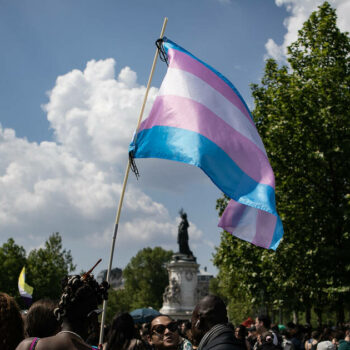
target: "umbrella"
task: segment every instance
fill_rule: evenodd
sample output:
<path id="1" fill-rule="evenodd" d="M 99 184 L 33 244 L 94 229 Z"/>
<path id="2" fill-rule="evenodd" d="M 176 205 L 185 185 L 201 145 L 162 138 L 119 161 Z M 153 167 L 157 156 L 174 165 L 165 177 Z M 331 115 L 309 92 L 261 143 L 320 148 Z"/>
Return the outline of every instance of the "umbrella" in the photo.
<path id="1" fill-rule="evenodd" d="M 130 314 L 133 318 L 135 323 L 145 323 L 150 322 L 157 316 L 162 314 L 158 311 L 152 308 L 138 308 L 140 309 L 136 309 L 130 312 Z"/>

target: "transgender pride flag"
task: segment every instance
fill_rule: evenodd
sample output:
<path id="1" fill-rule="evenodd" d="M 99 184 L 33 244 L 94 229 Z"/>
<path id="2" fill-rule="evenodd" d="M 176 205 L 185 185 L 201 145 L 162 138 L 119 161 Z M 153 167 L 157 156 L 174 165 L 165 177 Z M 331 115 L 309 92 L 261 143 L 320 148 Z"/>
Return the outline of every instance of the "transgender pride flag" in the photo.
<path id="1" fill-rule="evenodd" d="M 275 186 L 274 175 L 268 160 L 265 149 L 246 104 L 232 83 L 214 69 L 168 39 L 163 37 L 162 45 L 168 59 L 168 69 L 149 116 L 141 125 L 135 141 L 131 143 L 130 150 L 133 158 L 160 158 L 178 161 L 194 165 L 202 169 L 221 190 L 231 199 L 218 225 L 240 238 L 262 247 L 276 249 L 283 234 L 283 227 L 275 207 Z"/>

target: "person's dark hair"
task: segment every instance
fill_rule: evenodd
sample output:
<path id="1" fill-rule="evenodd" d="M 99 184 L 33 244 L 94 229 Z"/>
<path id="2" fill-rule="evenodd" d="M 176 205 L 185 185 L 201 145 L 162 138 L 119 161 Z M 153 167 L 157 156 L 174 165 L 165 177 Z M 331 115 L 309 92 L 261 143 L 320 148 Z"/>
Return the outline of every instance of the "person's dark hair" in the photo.
<path id="1" fill-rule="evenodd" d="M 275 324 L 271 326 L 271 329 L 274 333 L 279 334 L 280 332 L 278 325 Z"/>
<path id="2" fill-rule="evenodd" d="M 62 280 L 62 294 L 58 306 L 54 311 L 55 315 L 59 321 L 63 318 L 67 318 L 71 322 L 78 322 L 84 319 L 89 312 L 97 308 L 98 304 L 101 304 L 103 300 L 106 300 L 108 296 L 108 292 L 109 284 L 104 280 L 100 285 L 91 274 L 85 274 L 82 276 L 79 275 L 67 276 Z"/>
<path id="3" fill-rule="evenodd" d="M 13 297 L 12 297 L 5 293 L 0 293 L 0 328 L 1 350 L 14 350 L 17 346 L 24 338 L 24 329 L 22 317 L 18 306 Z"/>
<path id="4" fill-rule="evenodd" d="M 129 343 L 135 336 L 135 332 L 134 323 L 133 319 L 129 313 L 123 313 L 118 315 L 113 319 L 109 332 L 106 350 L 120 350 L 125 348 L 125 344 Z"/>
<path id="5" fill-rule="evenodd" d="M 288 330 L 286 329 L 284 329 L 280 331 L 280 334 L 286 338 L 288 340 L 292 339 L 291 338 L 291 336 Z"/>
<path id="6" fill-rule="evenodd" d="M 148 323 L 144 323 L 140 325 L 139 326 L 139 331 L 141 338 L 143 338 L 147 339 L 147 336 L 151 335 L 150 334 L 150 322 L 146 322 Z"/>
<path id="7" fill-rule="evenodd" d="M 328 340 L 332 340 L 332 330 L 329 328 L 325 328 L 321 335 L 320 336 L 318 340 L 319 342 Z"/>
<path id="8" fill-rule="evenodd" d="M 52 336 L 56 334 L 60 326 L 60 324 L 54 314 L 54 310 L 57 306 L 57 302 L 55 302 L 49 299 L 42 299 L 32 304 L 28 311 L 25 323 L 26 327 L 26 332 L 29 337 L 37 337 L 42 338 Z"/>
<path id="9" fill-rule="evenodd" d="M 311 334 L 311 338 L 315 339 L 317 340 L 320 336 L 320 331 L 318 330 L 314 330 L 316 331 L 312 331 Z"/>
<path id="10" fill-rule="evenodd" d="M 257 316 L 258 320 L 260 321 L 258 322 L 263 322 L 263 324 L 266 329 L 270 329 L 271 324 L 271 320 L 269 316 L 267 315 L 261 314 Z"/>
<path id="11" fill-rule="evenodd" d="M 345 332 L 339 329 L 337 329 L 332 332 L 333 338 L 337 340 L 338 341 L 342 339 L 344 339 L 345 335 Z"/>
<path id="12" fill-rule="evenodd" d="M 243 325 L 242 324 L 237 327 L 238 329 L 238 339 L 240 339 L 245 340 L 247 333 L 247 328 Z"/>
<path id="13" fill-rule="evenodd" d="M 292 322 L 288 322 L 287 325 L 288 328 L 291 329 L 295 329 L 296 328 L 296 324 Z"/>
<path id="14" fill-rule="evenodd" d="M 173 318 L 170 316 L 165 314 L 161 314 L 156 316 L 152 319 L 153 320 L 149 322 L 150 326 L 150 331 L 151 329 L 151 325 L 153 322 L 155 320 L 160 317 L 166 317 L 173 321 Z"/>
<path id="15" fill-rule="evenodd" d="M 189 337 L 187 333 L 189 331 L 191 331 L 191 325 L 192 327 L 191 321 L 188 321 L 188 320 L 184 322 L 184 329 L 182 333 L 181 331 L 181 335 L 184 339 L 185 338 L 189 340 Z"/>
<path id="16" fill-rule="evenodd" d="M 186 321 L 184 326 L 185 330 L 190 330 L 191 328 L 191 321 L 188 320 Z"/>

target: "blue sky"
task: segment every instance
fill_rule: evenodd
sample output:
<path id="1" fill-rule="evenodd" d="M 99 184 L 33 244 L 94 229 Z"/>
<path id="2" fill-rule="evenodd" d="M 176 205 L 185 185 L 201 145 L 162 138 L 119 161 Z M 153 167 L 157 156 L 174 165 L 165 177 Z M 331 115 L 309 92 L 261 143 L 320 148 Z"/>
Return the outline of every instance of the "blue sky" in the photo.
<path id="1" fill-rule="evenodd" d="M 79 270 L 86 269 L 102 256 L 102 269 L 107 266 L 116 210 L 126 161 L 127 147 L 136 123 L 155 50 L 154 41 L 158 38 L 165 15 L 169 18 L 165 35 L 215 68 L 233 82 L 251 108 L 253 104 L 249 84 L 258 83 L 262 76 L 266 57 L 273 57 L 282 63 L 285 58 L 285 47 L 294 40 L 303 22 L 322 1 L 275 0 L 131 0 L 125 1 L 59 0 L 0 0 L 0 229 L 0 245 L 11 236 L 28 251 L 40 247 L 52 232 L 61 232 L 65 248 L 71 249 Z M 176 239 L 179 208 L 184 207 L 190 222 L 190 245 L 202 268 L 207 265 L 209 272 L 217 272 L 211 261 L 213 253 L 220 240 L 215 202 L 220 192 L 197 168 L 160 160 L 140 160 L 138 164 L 142 175 L 138 182 L 130 175 L 117 241 L 114 266 L 123 267 L 143 247 L 160 245 L 167 249 L 177 250 Z M 338 10 L 340 29 L 349 31 L 348 17 L 350 10 L 349 2 L 344 0 L 329 1 Z M 145 118 L 159 87 L 166 68 L 164 63 L 158 61 Z"/>
<path id="2" fill-rule="evenodd" d="M 85 1 L 1 1 L 1 44 L 3 54 L 0 59 L 2 70 L 1 89 L 2 97 L 0 106 L 3 126 L 15 128 L 18 137 L 26 137 L 32 141 L 47 140 L 51 135 L 46 117 L 40 106 L 47 101 L 45 92 L 52 89 L 57 77 L 74 69 L 83 69 L 87 61 L 93 59 L 97 60 L 112 57 L 116 59 L 119 67 L 128 66 L 137 73 L 139 83 L 146 84 L 154 49 L 153 42 L 159 35 L 163 19 L 166 15 L 170 21 L 165 35 L 204 58 L 232 79 L 248 100 L 250 96 L 248 83 L 257 81 L 263 68 L 262 56 L 266 40 L 274 36 L 278 42 L 282 41 L 284 29 L 281 19 L 286 13 L 283 7 L 276 7 L 272 1 L 241 1 L 234 3 L 223 3 L 213 0 L 191 1 Z M 154 86 L 159 86 L 162 74 L 157 74 L 154 82 Z M 23 116 L 24 103 L 26 117 Z"/>

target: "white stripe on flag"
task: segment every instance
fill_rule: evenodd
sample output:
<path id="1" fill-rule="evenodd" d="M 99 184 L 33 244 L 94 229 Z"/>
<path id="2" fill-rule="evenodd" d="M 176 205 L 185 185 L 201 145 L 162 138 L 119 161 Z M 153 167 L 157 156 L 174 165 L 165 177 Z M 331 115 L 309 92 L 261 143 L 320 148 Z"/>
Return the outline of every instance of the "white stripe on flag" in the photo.
<path id="1" fill-rule="evenodd" d="M 256 129 L 247 119 L 243 113 L 220 93 L 205 82 L 192 74 L 178 69 L 169 68 L 164 79 L 158 95 L 173 95 L 188 98 L 204 105 L 233 128 L 251 141 L 266 155 L 266 151 L 259 135 Z"/>

